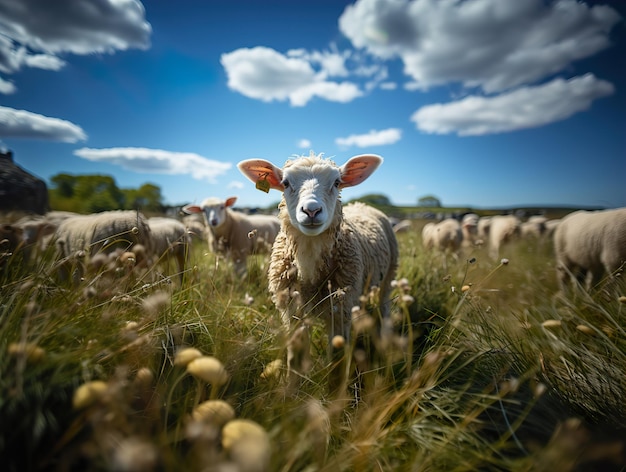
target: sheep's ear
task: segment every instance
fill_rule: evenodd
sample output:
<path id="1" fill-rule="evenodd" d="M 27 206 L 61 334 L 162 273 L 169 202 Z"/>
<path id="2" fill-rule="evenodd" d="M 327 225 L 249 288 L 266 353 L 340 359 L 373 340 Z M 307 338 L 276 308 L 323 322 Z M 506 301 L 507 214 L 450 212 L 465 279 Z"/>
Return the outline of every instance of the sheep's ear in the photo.
<path id="1" fill-rule="evenodd" d="M 189 204 L 182 207 L 182 211 L 185 213 L 189 214 L 198 213 L 202 213 L 203 211 L 201 207 L 197 205 L 193 205 Z"/>
<path id="2" fill-rule="evenodd" d="M 248 159 L 238 163 L 238 168 L 244 175 L 258 186 L 259 182 L 266 181 L 269 185 L 269 187 L 280 191 L 284 190 L 282 183 L 282 170 L 270 162 L 262 159 Z"/>
<path id="3" fill-rule="evenodd" d="M 344 165 L 340 167 L 341 177 L 341 183 L 340 188 L 350 187 L 360 184 L 370 176 L 378 167 L 383 161 L 382 157 L 375 155 L 358 155 L 349 159 Z"/>
<path id="4" fill-rule="evenodd" d="M 230 196 L 227 200 L 226 198 L 225 205 L 227 207 L 232 207 L 235 203 L 237 199 L 237 197 L 235 196 L 231 197 Z"/>

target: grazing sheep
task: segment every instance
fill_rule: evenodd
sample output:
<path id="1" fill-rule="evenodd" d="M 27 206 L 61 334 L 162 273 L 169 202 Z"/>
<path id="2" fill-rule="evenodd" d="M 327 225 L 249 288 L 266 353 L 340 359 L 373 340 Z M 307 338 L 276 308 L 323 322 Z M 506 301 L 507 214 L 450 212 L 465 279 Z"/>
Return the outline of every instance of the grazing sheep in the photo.
<path id="1" fill-rule="evenodd" d="M 489 241 L 490 228 L 491 222 L 491 217 L 487 216 L 484 216 L 479 218 L 477 226 L 477 237 L 483 244 Z"/>
<path id="2" fill-rule="evenodd" d="M 519 218 L 513 215 L 497 215 L 492 217 L 491 216 L 489 234 L 489 251 L 491 256 L 496 260 L 500 255 L 500 253 L 503 246 L 508 244 L 518 238 L 520 234 L 520 222 Z"/>
<path id="3" fill-rule="evenodd" d="M 546 226 L 547 218 L 538 214 L 533 216 L 529 217 L 527 221 L 520 224 L 520 233 L 523 238 L 530 239 L 528 238 L 540 239 L 546 232 Z"/>
<path id="4" fill-rule="evenodd" d="M 150 228 L 145 217 L 140 212 L 132 211 L 123 211 L 117 210 L 85 215 L 81 215 L 70 217 L 62 221 L 57 228 L 53 237 L 58 250 L 59 256 L 69 261 L 78 254 L 91 257 L 101 252 L 106 254 L 114 252 L 118 249 L 126 251 L 136 245 L 141 245 L 146 248 L 147 256 L 153 255 L 153 246 Z"/>
<path id="5" fill-rule="evenodd" d="M 206 232 L 206 228 L 203 214 L 193 214 L 189 215 L 186 215 L 181 219 L 186 228 L 191 238 L 192 242 L 200 241 L 206 243 L 207 239 Z"/>
<path id="6" fill-rule="evenodd" d="M 479 240 L 478 233 L 478 223 L 480 218 L 477 214 L 473 213 L 469 213 L 463 216 L 461 223 L 461 227 L 463 240 L 462 241 L 462 245 L 466 247 L 471 247 L 482 244 Z"/>
<path id="7" fill-rule="evenodd" d="M 435 246 L 435 236 L 436 222 L 427 222 L 422 229 L 422 243 L 425 249 L 433 249 Z"/>
<path id="8" fill-rule="evenodd" d="M 176 261 L 181 283 L 182 281 L 188 254 L 189 246 L 191 239 L 186 227 L 182 222 L 172 218 L 166 217 L 152 217 L 147 220 L 151 230 L 154 247 L 155 256 L 159 260 L 163 257 L 167 263 L 173 257 Z"/>
<path id="9" fill-rule="evenodd" d="M 237 212 L 230 209 L 236 201 L 237 197 L 231 197 L 225 200 L 213 197 L 205 199 L 200 205 L 187 205 L 183 207 L 183 211 L 189 214 L 200 213 L 204 215 L 205 223 L 208 228 L 207 235 L 210 249 L 216 253 L 224 253 L 231 259 L 235 266 L 235 272 L 240 276 L 245 274 L 247 269 L 247 256 L 254 254 L 269 253 L 280 227 L 280 223 L 277 217 L 270 215 L 247 215 L 241 212 Z"/>
<path id="10" fill-rule="evenodd" d="M 561 221 L 560 219 L 550 219 L 545 222 L 546 231 L 544 235 L 548 238 L 553 238 L 554 233 Z"/>
<path id="11" fill-rule="evenodd" d="M 330 342 L 336 334 L 349 340 L 353 307 L 361 306 L 360 298 L 374 286 L 379 288 L 380 310 L 384 318 L 390 313 L 389 296 L 397 265 L 398 245 L 391 223 L 384 213 L 362 203 L 355 203 L 343 206 L 340 199 L 340 189 L 357 185 L 369 177 L 382 162 L 382 158 L 375 155 L 361 155 L 352 157 L 342 167 L 312 152 L 308 155 L 288 160 L 282 169 L 265 160 L 253 159 L 243 161 L 238 164 L 240 171 L 260 187 L 271 188 L 284 192 L 279 207 L 281 229 L 273 247 L 268 274 L 270 292 L 287 330 L 293 329 L 292 323 L 306 315 L 321 317 L 325 322 Z M 291 371 L 304 372 L 307 368 L 297 361 L 303 357 L 289 343 L 288 348 L 288 366 Z M 294 329 L 297 336 L 306 335 L 306 330 Z"/>
<path id="12" fill-rule="evenodd" d="M 453 218 L 447 218 L 436 224 L 433 231 L 433 239 L 434 247 L 439 250 L 455 253 L 460 249 L 463 239 L 463 235 L 460 222 Z"/>
<path id="13" fill-rule="evenodd" d="M 586 288 L 595 286 L 601 279 L 604 274 L 611 274 L 622 268 L 626 260 L 626 207 L 612 210 L 590 211 L 579 211 L 566 215 L 557 227 L 554 234 L 554 242 L 559 282 L 564 289 L 569 279 L 576 280 Z M 586 280 L 589 274 L 591 280 Z"/>

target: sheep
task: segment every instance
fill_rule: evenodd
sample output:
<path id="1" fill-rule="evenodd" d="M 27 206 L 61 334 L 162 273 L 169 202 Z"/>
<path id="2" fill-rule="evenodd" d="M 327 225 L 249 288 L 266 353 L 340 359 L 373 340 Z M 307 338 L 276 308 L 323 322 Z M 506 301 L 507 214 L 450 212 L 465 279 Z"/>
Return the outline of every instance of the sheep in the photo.
<path id="1" fill-rule="evenodd" d="M 520 222 L 519 218 L 513 215 L 497 215 L 490 218 L 489 239 L 489 251 L 491 256 L 495 259 L 499 257 L 503 245 L 506 245 L 518 238 L 520 233 Z"/>
<path id="2" fill-rule="evenodd" d="M 165 258 L 166 263 L 173 257 L 176 261 L 181 283 L 182 281 L 186 263 L 188 256 L 188 252 L 191 239 L 186 227 L 182 222 L 172 218 L 166 217 L 150 217 L 147 221 L 151 231 L 155 254 L 157 258 Z"/>
<path id="3" fill-rule="evenodd" d="M 530 239 L 530 238 L 539 239 L 546 233 L 546 225 L 547 219 L 545 216 L 537 215 L 529 217 L 527 221 L 520 224 L 520 233 L 523 238 Z"/>
<path id="4" fill-rule="evenodd" d="M 455 219 L 451 218 L 447 218 L 437 224 L 435 230 L 435 240 L 436 246 L 441 250 L 455 252 L 459 249 L 463 240 L 463 235 L 460 223 Z"/>
<path id="5" fill-rule="evenodd" d="M 269 253 L 280 227 L 280 222 L 276 216 L 259 214 L 247 215 L 241 212 L 237 212 L 230 209 L 238 198 L 234 196 L 224 200 L 213 197 L 205 199 L 199 206 L 190 204 L 181 208 L 186 214 L 203 213 L 207 229 L 207 237 L 210 249 L 215 253 L 225 253 L 234 264 L 236 274 L 243 276 L 247 271 L 247 259 L 249 255 Z"/>
<path id="6" fill-rule="evenodd" d="M 434 235 L 435 237 L 436 222 L 428 222 L 423 226 L 421 236 L 422 234 L 422 241 L 423 247 L 427 249 L 431 249 L 435 247 L 435 240 Z"/>
<path id="7" fill-rule="evenodd" d="M 186 228 L 191 238 L 192 242 L 200 241 L 204 242 L 207 240 L 205 223 L 203 214 L 196 214 L 186 215 L 181 219 Z"/>
<path id="8" fill-rule="evenodd" d="M 140 245 L 145 248 L 148 257 L 153 254 L 153 246 L 150 228 L 144 215 L 139 212 L 117 210 L 85 215 L 78 215 L 64 219 L 57 228 L 53 236 L 59 257 L 69 262 L 77 255 L 91 257 L 101 252 L 107 254 L 119 249 L 126 251 L 135 245 Z M 62 279 L 66 274 L 62 269 L 61 274 Z M 139 264 L 146 262 L 137 260 Z M 83 272 L 79 270 L 79 275 Z"/>
<path id="9" fill-rule="evenodd" d="M 484 244 L 489 240 L 490 227 L 491 221 L 491 216 L 484 216 L 479 218 L 477 225 L 477 236 L 480 241 Z"/>
<path id="10" fill-rule="evenodd" d="M 598 284 L 605 273 L 610 275 L 621 269 L 626 261 L 626 207 L 608 210 L 590 211 L 581 210 L 571 213 L 562 218 L 554 233 L 554 243 L 557 266 L 558 278 L 561 288 L 565 289 L 569 280 L 577 281 L 587 289 Z"/>
<path id="11" fill-rule="evenodd" d="M 462 238 L 462 245 L 465 247 L 471 247 L 482 244 L 478 236 L 478 223 L 480 218 L 477 214 L 473 213 L 465 214 L 461 222 Z"/>
<path id="12" fill-rule="evenodd" d="M 268 272 L 268 286 L 274 303 L 280 313 L 286 332 L 293 330 L 303 346 L 309 346 L 306 328 L 293 329 L 295 321 L 309 314 L 324 320 L 329 341 L 329 355 L 332 351 L 332 340 L 337 334 L 349 341 L 353 308 L 361 305 L 360 298 L 375 285 L 379 290 L 379 308 L 384 320 L 390 314 L 389 297 L 398 262 L 398 244 L 390 221 L 383 212 L 359 202 L 343 206 L 340 197 L 341 189 L 359 184 L 368 178 L 383 161 L 378 155 L 360 155 L 352 157 L 342 167 L 312 151 L 309 156 L 302 156 L 287 160 L 282 169 L 266 160 L 252 159 L 241 161 L 238 165 L 239 170 L 262 190 L 276 189 L 283 193 L 279 206 L 280 230 L 273 247 Z M 288 342 L 287 351 L 288 371 L 305 373 L 308 367 L 298 360 L 304 356 Z"/>

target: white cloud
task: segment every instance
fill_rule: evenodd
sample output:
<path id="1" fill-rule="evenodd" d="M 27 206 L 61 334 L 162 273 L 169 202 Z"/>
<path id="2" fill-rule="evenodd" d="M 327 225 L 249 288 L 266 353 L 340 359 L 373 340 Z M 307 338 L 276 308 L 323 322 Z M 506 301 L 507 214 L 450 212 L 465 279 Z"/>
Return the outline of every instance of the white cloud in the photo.
<path id="1" fill-rule="evenodd" d="M 316 72 L 309 61 L 305 52 L 301 51 L 293 51 L 291 56 L 284 55 L 271 48 L 263 47 L 237 49 L 229 53 L 222 54 L 221 61 L 228 77 L 228 87 L 248 97 L 268 102 L 289 100 L 292 106 L 305 106 L 312 98 L 317 97 L 336 102 L 345 103 L 363 95 L 356 84 L 349 82 L 335 82 L 326 80 L 329 71 Z"/>
<path id="2" fill-rule="evenodd" d="M 395 128 L 389 128 L 389 129 L 377 131 L 372 129 L 369 133 L 360 135 L 353 135 L 343 138 L 336 138 L 335 141 L 338 146 L 344 147 L 355 146 L 363 148 L 372 146 L 389 145 L 395 143 L 401 139 L 402 130 Z"/>
<path id="3" fill-rule="evenodd" d="M 602 5 L 589 6 L 575 0 L 562 0 L 558 2 L 543 2 L 535 0 L 520 0 L 512 1 L 490 0 L 445 1 L 437 0 L 359 0 L 346 8 L 339 20 L 340 29 L 357 48 L 363 48 L 372 54 L 385 60 L 399 58 L 403 61 L 405 73 L 413 79 L 412 87 L 424 88 L 458 81 L 467 87 L 480 87 L 487 93 L 503 91 L 517 86 L 535 83 L 565 69 L 574 61 L 588 57 L 609 46 L 609 32 L 621 18 L 613 8 Z"/>
<path id="4" fill-rule="evenodd" d="M 57 118 L 53 118 L 23 110 L 17 110 L 12 108 L 0 106 L 0 137 L 45 139 L 50 140 L 68 142 L 72 143 L 88 139 L 85 132 L 78 126 L 68 121 Z"/>
<path id="5" fill-rule="evenodd" d="M 563 120 L 577 113 L 588 109 L 594 100 L 610 95 L 614 92 L 614 86 L 608 82 L 597 79 L 592 73 L 568 80 L 555 79 L 548 83 L 534 87 L 525 87 L 494 97 L 468 96 L 461 100 L 445 104 L 435 104 L 422 107 L 412 115 L 411 120 L 415 122 L 418 129 L 431 134 L 448 134 L 455 133 L 462 136 L 493 134 L 541 126 Z"/>
<path id="6" fill-rule="evenodd" d="M 83 55 L 98 53 L 110 53 L 131 48 L 146 49 L 150 46 L 151 25 L 146 21 L 144 8 L 140 0 L 92 0 L 88 2 L 72 0 L 56 0 L 49 2 L 37 0 L 0 0 L 0 72 L 15 73 L 23 67 L 33 67 L 57 71 L 66 64 L 58 55 L 69 53 Z"/>
<path id="7" fill-rule="evenodd" d="M 243 182 L 239 181 L 231 181 L 227 186 L 227 188 L 231 189 L 232 188 L 237 189 L 241 189 L 245 187 L 245 185 Z"/>
<path id="8" fill-rule="evenodd" d="M 211 160 L 194 153 L 169 152 L 164 150 L 130 147 L 122 147 L 118 148 L 107 148 L 101 149 L 83 148 L 73 151 L 75 155 L 91 161 L 107 163 L 120 166 L 128 170 L 141 173 L 174 174 L 188 174 L 199 180 L 205 180 L 211 183 L 217 183 L 217 177 L 226 173 L 231 167 L 232 163 Z"/>
<path id="9" fill-rule="evenodd" d="M 17 89 L 13 83 L 13 82 L 6 80 L 1 77 L 0 78 L 0 93 L 8 95 L 11 94 L 15 93 Z"/>
<path id="10" fill-rule="evenodd" d="M 297 146 L 298 147 L 302 149 L 311 149 L 312 145 L 312 142 L 308 139 L 303 138 L 298 141 Z"/>

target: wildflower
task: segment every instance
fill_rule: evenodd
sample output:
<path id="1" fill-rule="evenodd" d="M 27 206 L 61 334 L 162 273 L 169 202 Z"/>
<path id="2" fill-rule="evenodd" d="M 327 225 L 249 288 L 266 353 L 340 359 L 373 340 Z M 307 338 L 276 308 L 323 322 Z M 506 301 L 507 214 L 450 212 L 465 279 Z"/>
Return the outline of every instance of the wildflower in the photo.
<path id="1" fill-rule="evenodd" d="M 416 300 L 412 296 L 408 294 L 404 294 L 401 298 L 402 303 L 407 304 L 405 305 L 410 305 Z"/>
<path id="2" fill-rule="evenodd" d="M 595 333 L 595 331 L 590 327 L 586 325 L 581 324 L 576 326 L 576 329 L 583 333 L 590 335 L 594 335 Z"/>
<path id="3" fill-rule="evenodd" d="M 191 361 L 202 356 L 202 353 L 198 349 L 194 348 L 185 348 L 178 351 L 175 356 L 174 361 L 174 365 L 178 366 L 182 366 L 186 367 Z"/>
<path id="4" fill-rule="evenodd" d="M 235 418 L 235 412 L 232 406 L 223 400 L 208 400 L 201 403 L 194 408 L 191 415 L 194 421 L 205 422 L 212 424 L 220 428 L 227 423 Z"/>
<path id="5" fill-rule="evenodd" d="M 280 375 L 280 372 L 283 366 L 283 363 L 281 359 L 275 359 L 266 365 L 262 373 L 261 374 L 261 378 L 265 379 L 276 378 Z"/>
<path id="6" fill-rule="evenodd" d="M 140 385 L 145 386 L 149 386 L 154 380 L 154 374 L 150 368 L 146 367 L 141 367 L 137 372 L 135 378 L 135 382 Z"/>
<path id="7" fill-rule="evenodd" d="M 25 357 L 28 362 L 38 362 L 42 360 L 45 355 L 45 351 L 40 347 L 33 343 L 23 342 L 17 343 L 12 343 L 8 346 L 7 351 L 9 355 L 17 357 Z"/>
<path id="8" fill-rule="evenodd" d="M 222 445 L 224 450 L 237 465 L 239 470 L 243 472 L 263 471 L 268 470 L 270 459 L 270 442 L 268 433 L 257 423 L 253 421 L 245 419 L 236 419 L 226 423 L 222 429 Z"/>
<path id="9" fill-rule="evenodd" d="M 509 263 L 509 259 L 505 258 L 501 259 L 501 264 L 504 265 L 508 265 Z"/>
<path id="10" fill-rule="evenodd" d="M 212 356 L 200 356 L 190 361 L 186 367 L 188 373 L 197 378 L 209 383 L 214 387 L 219 387 L 226 383 L 229 377 L 228 373 L 221 362 L 216 358 Z"/>
<path id="11" fill-rule="evenodd" d="M 244 296 L 244 304 L 248 306 L 250 306 L 254 301 L 254 297 L 250 296 L 249 293 L 246 292 Z"/>
<path id="12" fill-rule="evenodd" d="M 562 324 L 561 320 L 557 320 L 551 319 L 552 320 L 547 320 L 542 323 L 542 326 L 546 328 L 560 328 Z"/>
<path id="13" fill-rule="evenodd" d="M 333 349 L 342 349 L 345 345 L 345 339 L 342 335 L 337 335 L 332 338 L 331 343 Z"/>
<path id="14" fill-rule="evenodd" d="M 72 405 L 74 409 L 83 409 L 92 405 L 101 399 L 108 386 L 106 382 L 99 380 L 95 380 L 85 383 L 78 387 L 74 393 Z"/>
<path id="15" fill-rule="evenodd" d="M 114 469 L 123 472 L 141 472 L 145 471 L 156 470 L 159 462 L 159 455 L 156 446 L 144 439 L 137 437 L 123 438 L 116 446 L 113 458 Z"/>
<path id="16" fill-rule="evenodd" d="M 148 314 L 152 316 L 156 316 L 160 311 L 164 309 L 169 305 L 170 301 L 170 296 L 167 292 L 159 291 L 145 298 L 142 303 L 142 307 Z"/>

